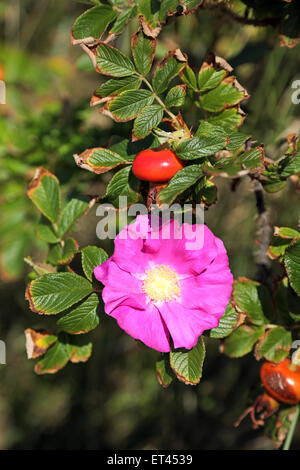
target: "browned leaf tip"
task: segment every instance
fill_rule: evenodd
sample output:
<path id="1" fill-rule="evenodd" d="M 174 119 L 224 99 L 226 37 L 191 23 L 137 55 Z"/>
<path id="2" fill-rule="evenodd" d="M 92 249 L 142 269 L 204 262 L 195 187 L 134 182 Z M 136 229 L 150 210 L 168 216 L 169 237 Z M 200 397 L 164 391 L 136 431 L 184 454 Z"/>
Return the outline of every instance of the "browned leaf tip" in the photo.
<path id="1" fill-rule="evenodd" d="M 49 313 L 40 309 L 37 309 L 34 303 L 34 302 L 31 290 L 32 288 L 32 284 L 36 281 L 32 280 L 27 286 L 25 292 L 25 297 L 26 299 L 29 303 L 29 307 L 32 312 L 44 315 L 49 315 Z"/>
<path id="2" fill-rule="evenodd" d="M 186 3 L 181 0 L 179 0 L 179 4 L 183 9 L 183 13 L 181 13 L 185 16 L 189 15 L 196 11 L 199 7 L 203 5 L 204 1 L 205 0 L 200 0 L 198 4 L 196 4 L 193 8 L 189 9 L 189 8 L 186 4 Z"/>
<path id="3" fill-rule="evenodd" d="M 163 382 L 162 376 L 161 375 L 159 371 L 157 369 L 157 378 L 160 385 L 164 388 L 165 388 L 169 387 L 170 383 L 167 383 Z"/>
<path id="4" fill-rule="evenodd" d="M 33 359 L 38 357 L 44 354 L 47 350 L 56 340 L 56 338 L 53 333 L 45 330 L 36 330 L 29 328 L 24 331 L 26 340 L 26 350 L 28 359 Z M 53 336 L 53 339 L 49 340 L 49 336 Z"/>
<path id="5" fill-rule="evenodd" d="M 74 347 L 74 349 L 70 358 L 70 361 L 73 363 L 87 362 L 91 355 L 91 351 L 88 351 L 86 355 L 78 355 L 78 351 L 76 347 Z"/>
<path id="6" fill-rule="evenodd" d="M 34 177 L 30 183 L 29 182 L 27 193 L 30 198 L 31 193 L 41 184 L 41 182 L 42 178 L 46 175 L 50 176 L 54 178 L 58 181 L 55 175 L 50 172 L 44 168 L 43 167 L 39 167 L 36 171 Z"/>
<path id="7" fill-rule="evenodd" d="M 154 27 L 148 23 L 143 15 L 140 15 L 139 18 L 139 22 L 141 27 L 143 31 L 146 36 L 154 39 L 158 36 L 162 28 L 161 24 L 159 24 L 155 27 Z"/>
<path id="8" fill-rule="evenodd" d="M 201 67 L 200 72 L 209 67 L 213 67 L 217 69 L 217 70 L 222 69 L 227 73 L 225 74 L 231 73 L 233 70 L 232 66 L 224 59 L 220 57 L 215 55 L 213 52 L 209 52 L 206 57 L 204 62 Z"/>
<path id="9" fill-rule="evenodd" d="M 142 29 L 143 28 L 139 28 L 139 30 L 132 36 L 131 43 L 131 47 L 132 55 L 134 55 L 134 47 L 137 46 L 138 42 L 138 38 L 140 33 L 141 32 L 145 34 Z M 151 62 L 153 61 L 156 49 L 157 42 L 156 42 L 155 38 L 151 37 L 146 38 L 151 42 L 151 46 L 152 50 L 150 58 L 151 58 Z"/>
<path id="10" fill-rule="evenodd" d="M 79 155 L 75 154 L 73 156 L 77 165 L 81 168 L 82 168 L 97 174 L 102 174 L 107 172 L 119 165 L 123 163 L 122 162 L 115 164 L 117 165 L 109 166 L 97 166 L 90 163 L 89 159 L 93 153 L 94 151 L 102 149 L 100 148 L 91 148 L 93 149 L 88 149 L 83 152 Z"/>

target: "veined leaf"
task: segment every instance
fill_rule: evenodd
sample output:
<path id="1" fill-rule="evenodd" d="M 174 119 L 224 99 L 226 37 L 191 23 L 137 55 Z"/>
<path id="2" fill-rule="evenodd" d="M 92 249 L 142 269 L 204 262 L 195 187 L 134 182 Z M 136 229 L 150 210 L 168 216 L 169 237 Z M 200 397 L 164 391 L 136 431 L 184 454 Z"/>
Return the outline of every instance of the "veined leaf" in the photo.
<path id="1" fill-rule="evenodd" d="M 164 112 L 162 106 L 158 105 L 151 105 L 145 107 L 142 112 L 138 115 L 134 123 L 133 133 L 136 138 L 142 138 L 146 137 L 150 133 L 153 128 L 158 126 L 161 121 L 163 117 Z"/>
<path id="2" fill-rule="evenodd" d="M 99 322 L 99 318 L 97 314 L 97 308 L 99 304 L 99 300 L 97 294 L 94 293 L 86 300 L 80 305 L 66 314 L 60 319 L 58 320 L 57 325 L 64 331 L 71 334 L 77 334 L 86 333 L 94 329 L 98 326 Z"/>
<path id="3" fill-rule="evenodd" d="M 42 314 L 57 314 L 70 307 L 81 300 L 92 292 L 92 286 L 90 282 L 84 278 L 76 274 L 70 273 L 56 273 L 54 274 L 46 274 L 43 276 L 34 280 L 27 286 L 26 293 L 26 298 L 29 302 L 32 311 Z"/>
<path id="4" fill-rule="evenodd" d="M 57 243 L 59 240 L 55 233 L 50 225 L 43 224 L 39 224 L 36 228 L 36 235 L 42 240 L 48 243 Z"/>
<path id="5" fill-rule="evenodd" d="M 100 5 L 92 8 L 86 11 L 80 16 L 78 17 L 73 26 L 73 36 L 75 40 L 81 40 L 88 39 L 92 40 L 99 39 L 105 31 L 110 23 L 116 18 L 117 12 L 108 5 Z"/>
<path id="6" fill-rule="evenodd" d="M 110 33 L 115 34 L 121 34 L 124 29 L 126 25 L 130 20 L 136 16 L 137 10 L 136 6 L 126 8 L 122 10 L 115 22 L 110 31 Z"/>
<path id="7" fill-rule="evenodd" d="M 131 43 L 132 53 L 134 60 L 135 65 L 138 72 L 144 76 L 147 76 L 151 69 L 154 56 L 156 48 L 156 43 L 155 39 L 150 39 L 146 37 L 142 31 L 140 31 L 133 36 Z"/>
<path id="8" fill-rule="evenodd" d="M 207 92 L 202 96 L 201 101 L 201 106 L 206 110 L 212 112 L 219 112 L 224 109 L 229 108 L 241 102 L 247 96 L 243 90 L 241 90 L 235 86 L 234 82 L 232 83 L 223 81 L 215 88 Z"/>
<path id="9" fill-rule="evenodd" d="M 97 174 L 105 173 L 118 166 L 121 164 L 127 163 L 125 159 L 120 155 L 114 152 L 109 149 L 103 148 L 95 148 L 91 149 L 88 149 L 79 155 L 74 155 L 74 158 L 78 166 L 84 169 L 86 169 Z"/>
<path id="10" fill-rule="evenodd" d="M 118 50 L 112 47 L 105 44 L 101 44 L 101 45 L 97 47 L 97 55 L 96 60 L 98 69 L 102 74 L 117 77 L 123 77 L 133 75 L 134 71 L 134 66 L 131 60 L 126 56 Z"/>
<path id="11" fill-rule="evenodd" d="M 168 94 L 167 94 L 165 103 L 167 107 L 180 107 L 184 105 L 185 101 L 186 93 L 186 89 L 185 85 L 177 85 L 169 90 Z"/>
<path id="12" fill-rule="evenodd" d="M 60 199 L 60 192 L 59 183 L 56 177 L 52 174 L 43 168 L 39 168 L 36 173 L 34 178 L 29 185 L 27 193 L 29 197 L 46 218 L 48 218 L 54 224 L 57 220 L 59 215 L 61 202 Z"/>
<path id="13" fill-rule="evenodd" d="M 198 77 L 198 85 L 200 92 L 204 92 L 212 89 L 218 86 L 220 83 L 225 77 L 227 73 L 224 69 L 218 70 L 216 70 L 212 67 L 208 66 L 200 70 Z"/>
<path id="14" fill-rule="evenodd" d="M 186 64 L 186 60 L 180 51 L 176 50 L 168 55 L 157 67 L 152 81 L 153 87 L 156 93 L 160 94 L 164 92 L 168 87 L 170 82 L 182 71 Z M 180 57 L 180 61 L 176 55 L 176 51 L 179 51 Z"/>
<path id="15" fill-rule="evenodd" d="M 298 241 L 286 249 L 284 258 L 284 262 L 290 283 L 293 289 L 294 289 L 298 296 L 300 296 L 300 241 Z"/>
<path id="16" fill-rule="evenodd" d="M 150 91 L 146 90 L 129 90 L 131 91 L 126 91 L 116 98 L 109 103 L 108 108 L 111 113 L 116 121 L 126 122 L 136 117 L 146 106 L 151 104 L 154 100 L 154 95 Z"/>
<path id="17" fill-rule="evenodd" d="M 76 199 L 71 199 L 62 211 L 58 225 L 58 233 L 61 238 L 70 230 L 73 225 L 87 210 L 89 206 L 86 202 Z"/>
<path id="18" fill-rule="evenodd" d="M 286 330 L 282 327 L 276 327 L 271 329 L 263 336 L 259 342 L 256 347 L 256 357 L 259 361 L 263 356 L 266 360 L 277 363 L 282 361 L 289 354 L 292 342 L 291 332 Z"/>
<path id="19" fill-rule="evenodd" d="M 56 264 L 62 265 L 69 264 L 74 257 L 78 249 L 78 245 L 76 240 L 72 238 L 69 238 L 65 241 L 63 246 L 59 243 L 53 246 L 50 250 L 48 254 L 47 261 L 48 262 L 55 266 Z"/>
<path id="20" fill-rule="evenodd" d="M 202 158 L 209 156 L 214 154 L 225 146 L 226 142 L 226 138 L 222 136 L 214 136 L 216 137 L 208 136 L 203 136 L 199 137 L 195 137 L 188 139 L 184 141 L 177 147 L 176 152 L 177 156 L 182 159 L 186 160 L 190 160 Z"/>
<path id="21" fill-rule="evenodd" d="M 94 93 L 96 97 L 102 98 L 106 98 L 106 97 L 118 95 L 124 91 L 131 90 L 135 90 L 139 88 L 141 83 L 141 79 L 136 76 L 129 76 L 122 78 L 114 79 L 110 79 L 100 86 Z"/>
<path id="22" fill-rule="evenodd" d="M 178 379 L 186 384 L 192 385 L 196 385 L 200 382 L 202 375 L 202 369 L 205 356 L 205 345 L 202 335 L 198 341 L 197 345 L 190 350 L 178 351 L 174 351 L 170 352 L 170 363 L 171 367 L 176 375 Z"/>
<path id="23" fill-rule="evenodd" d="M 167 187 L 162 190 L 159 194 L 159 199 L 161 203 L 170 204 L 174 201 L 176 197 L 195 183 L 199 178 L 203 174 L 201 165 L 190 165 L 177 172 L 173 178 L 170 181 Z"/>
<path id="24" fill-rule="evenodd" d="M 88 279 L 92 282 L 93 276 L 94 268 L 104 263 L 108 258 L 107 253 L 101 248 L 94 246 L 87 246 L 81 250 L 82 256 L 82 267 L 85 274 Z"/>
<path id="25" fill-rule="evenodd" d="M 214 328 L 210 330 L 210 337 L 221 339 L 219 338 L 224 338 L 230 335 L 234 329 L 237 323 L 239 315 L 238 314 L 231 304 L 228 304 L 224 314 L 221 318 L 218 327 Z"/>
<path id="26" fill-rule="evenodd" d="M 233 331 L 233 333 L 225 339 L 224 344 L 224 353 L 230 357 L 241 357 L 249 353 L 252 349 L 254 345 L 264 333 L 264 327 L 253 327 L 246 325 L 242 325 Z"/>
<path id="27" fill-rule="evenodd" d="M 241 311 L 246 314 L 253 323 L 257 325 L 263 325 L 266 320 L 263 310 L 262 304 L 258 294 L 259 283 L 252 281 L 248 279 L 242 279 L 234 281 L 233 288 L 233 299 L 235 304 L 239 309 Z"/>
<path id="28" fill-rule="evenodd" d="M 117 172 L 110 181 L 107 187 L 106 194 L 104 200 L 112 203 L 115 207 L 119 207 L 119 196 L 127 196 L 127 204 L 129 205 L 138 202 L 139 198 L 138 190 L 139 186 L 139 182 L 132 173 L 131 166 L 129 166 Z"/>

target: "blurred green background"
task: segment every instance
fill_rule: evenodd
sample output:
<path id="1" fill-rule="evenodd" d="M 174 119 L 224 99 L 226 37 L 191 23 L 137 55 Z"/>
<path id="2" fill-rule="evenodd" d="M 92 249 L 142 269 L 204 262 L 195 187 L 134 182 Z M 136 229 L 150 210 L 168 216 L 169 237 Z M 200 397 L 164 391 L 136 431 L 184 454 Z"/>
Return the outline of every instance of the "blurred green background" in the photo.
<path id="1" fill-rule="evenodd" d="M 27 270 L 22 258 L 29 254 L 38 260 L 46 248 L 35 239 L 34 228 L 39 216 L 26 196 L 26 188 L 37 166 L 45 166 L 60 178 L 65 196 L 100 194 L 109 177 L 94 175 L 76 167 L 72 155 L 90 147 L 103 145 L 113 133 L 129 134 L 127 124 L 117 125 L 88 107 L 90 96 L 100 82 L 80 48 L 70 46 L 70 29 L 74 19 L 87 7 L 72 0 L 0 0 L 0 74 L 7 86 L 7 105 L 0 105 L 0 304 L 0 338 L 7 344 L 7 365 L 0 365 L 0 449 L 272 449 L 274 444 L 260 431 L 254 432 L 248 419 L 236 430 L 232 423 L 257 395 L 259 364 L 250 356 L 237 360 L 229 359 L 219 353 L 217 341 L 209 341 L 202 383 L 194 388 L 177 382 L 164 391 L 157 382 L 154 367 L 157 353 L 138 344 L 119 329 L 113 320 L 102 314 L 100 327 L 91 335 L 95 346 L 92 358 L 85 364 L 71 364 L 54 376 L 35 376 L 32 363 L 26 359 L 24 329 L 28 327 L 46 327 L 39 317 L 30 311 L 24 297 Z M 291 104 L 292 82 L 300 77 L 300 46 L 291 49 L 281 48 L 275 30 L 239 25 L 217 13 L 200 11 L 186 18 L 180 18 L 165 28 L 160 37 L 157 57 L 161 58 L 168 50 L 179 47 L 190 56 L 192 66 L 198 70 L 207 52 L 212 50 L 230 62 L 239 80 L 252 96 L 243 107 L 248 115 L 242 130 L 251 133 L 258 143 L 264 142 L 267 156 L 277 159 L 284 154 L 285 146 L 284 137 L 300 128 L 300 105 Z M 242 181 L 233 192 L 229 180 L 216 179 L 220 199 L 206 214 L 206 223 L 226 243 L 234 276 L 255 277 L 256 206 L 250 180 Z M 292 181 L 283 192 L 265 196 L 272 224 L 296 227 L 299 210 L 299 195 Z M 93 211 L 77 229 L 80 246 L 90 243 L 101 243 L 94 238 L 97 219 Z M 137 30 L 137 21 L 118 40 L 118 47 L 128 53 L 130 35 Z M 292 447 L 300 448 L 300 425 Z M 189 121 L 193 123 L 193 113 L 186 109 Z"/>

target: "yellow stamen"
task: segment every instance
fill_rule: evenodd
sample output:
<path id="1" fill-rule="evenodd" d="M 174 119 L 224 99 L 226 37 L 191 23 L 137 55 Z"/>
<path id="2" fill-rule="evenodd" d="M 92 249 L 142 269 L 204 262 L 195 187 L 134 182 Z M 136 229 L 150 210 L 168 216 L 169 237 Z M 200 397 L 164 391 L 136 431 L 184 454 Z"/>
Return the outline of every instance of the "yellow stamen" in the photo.
<path id="1" fill-rule="evenodd" d="M 178 276 L 177 273 L 168 266 L 164 265 L 155 265 L 152 269 L 146 270 L 146 277 L 143 282 L 143 291 L 154 301 L 163 301 L 167 302 L 176 299 L 181 293 Z"/>

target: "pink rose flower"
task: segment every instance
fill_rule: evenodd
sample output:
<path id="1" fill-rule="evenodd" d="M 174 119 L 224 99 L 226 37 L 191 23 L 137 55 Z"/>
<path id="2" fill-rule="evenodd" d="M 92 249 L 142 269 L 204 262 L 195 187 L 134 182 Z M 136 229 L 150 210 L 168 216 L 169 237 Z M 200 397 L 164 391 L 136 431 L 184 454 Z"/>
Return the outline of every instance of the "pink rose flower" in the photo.
<path id="1" fill-rule="evenodd" d="M 94 269 L 95 277 L 104 285 L 103 298 L 105 305 L 105 312 L 116 319 L 120 327 L 134 338 L 141 341 L 151 348 L 164 352 L 170 351 L 170 334 L 175 348 L 191 349 L 196 345 L 199 337 L 204 331 L 217 327 L 229 301 L 232 288 L 233 278 L 228 265 L 228 258 L 222 241 L 218 238 L 204 225 L 197 225 L 180 224 L 172 220 L 155 228 L 151 227 L 148 216 L 139 215 L 135 222 L 121 231 L 115 240 L 115 250 L 113 256 L 104 263 Z M 196 229 L 202 233 L 203 243 L 195 249 L 188 248 L 196 239 Z M 170 235 L 167 240 L 165 235 L 170 229 Z"/>

